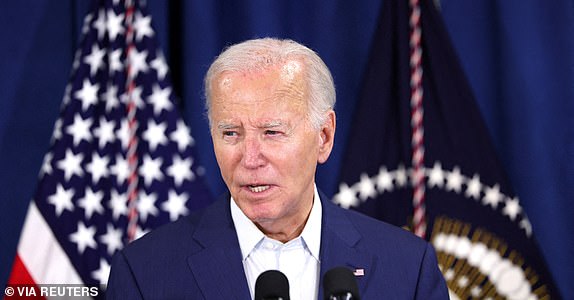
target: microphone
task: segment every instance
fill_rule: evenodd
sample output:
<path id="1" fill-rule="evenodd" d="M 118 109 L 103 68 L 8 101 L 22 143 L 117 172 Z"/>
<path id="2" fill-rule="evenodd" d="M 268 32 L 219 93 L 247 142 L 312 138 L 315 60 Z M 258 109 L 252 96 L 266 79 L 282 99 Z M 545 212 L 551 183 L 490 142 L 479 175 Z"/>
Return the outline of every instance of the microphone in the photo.
<path id="1" fill-rule="evenodd" d="M 254 300 L 289 300 L 289 283 L 287 277 L 281 272 L 277 270 L 269 270 L 260 274 L 257 279 L 255 285 L 255 295 Z"/>
<path id="2" fill-rule="evenodd" d="M 331 269 L 325 273 L 323 284 L 324 292 L 324 300 L 360 300 L 359 292 L 356 280 L 354 275 L 350 269 L 343 267 L 338 267 Z"/>

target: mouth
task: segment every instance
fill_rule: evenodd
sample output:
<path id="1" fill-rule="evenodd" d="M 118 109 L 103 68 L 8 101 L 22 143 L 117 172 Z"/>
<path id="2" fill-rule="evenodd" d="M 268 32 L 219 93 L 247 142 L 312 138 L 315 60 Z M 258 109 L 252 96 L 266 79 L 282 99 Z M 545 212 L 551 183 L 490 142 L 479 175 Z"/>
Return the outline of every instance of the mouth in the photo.
<path id="1" fill-rule="evenodd" d="M 247 187 L 251 192 L 256 193 L 261 193 L 269 189 L 270 187 L 270 185 L 247 185 Z"/>

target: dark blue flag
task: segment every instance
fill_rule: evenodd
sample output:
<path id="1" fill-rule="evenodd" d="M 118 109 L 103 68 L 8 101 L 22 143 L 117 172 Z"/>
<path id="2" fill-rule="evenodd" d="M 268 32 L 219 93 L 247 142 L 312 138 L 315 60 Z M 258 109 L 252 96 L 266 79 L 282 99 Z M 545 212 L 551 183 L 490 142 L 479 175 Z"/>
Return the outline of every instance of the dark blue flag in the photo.
<path id="1" fill-rule="evenodd" d="M 421 207 L 426 225 L 426 237 L 437 250 L 439 265 L 447 281 L 452 298 L 469 299 L 525 299 L 558 298 L 557 292 L 532 234 L 531 225 L 497 158 L 488 133 L 438 12 L 431 0 L 422 0 L 420 6 L 421 48 L 422 73 L 414 72 L 413 64 L 419 54 L 410 45 L 417 37 L 412 35 L 408 20 L 417 20 L 411 16 L 408 1 L 386 0 L 381 13 L 362 90 L 341 172 L 340 188 L 333 201 L 344 207 L 352 208 L 379 219 L 408 228 L 413 226 L 413 188 L 417 182 L 413 156 L 417 154 L 414 139 L 422 140 L 421 197 L 425 204 Z M 414 112 L 411 99 L 416 87 L 416 77 L 422 74 L 422 112 Z M 421 132 L 413 136 L 414 126 L 422 115 Z"/>
<path id="2" fill-rule="evenodd" d="M 77 51 L 70 80 L 65 92 L 61 113 L 54 130 L 51 148 L 45 157 L 35 195 L 30 205 L 20 240 L 10 284 L 106 284 L 112 255 L 128 242 L 157 227 L 207 205 L 212 200 L 202 179 L 204 171 L 194 159 L 194 140 L 178 111 L 165 60 L 158 46 L 150 15 L 139 1 L 109 1 L 94 1 L 92 9 L 85 18 L 82 41 Z"/>

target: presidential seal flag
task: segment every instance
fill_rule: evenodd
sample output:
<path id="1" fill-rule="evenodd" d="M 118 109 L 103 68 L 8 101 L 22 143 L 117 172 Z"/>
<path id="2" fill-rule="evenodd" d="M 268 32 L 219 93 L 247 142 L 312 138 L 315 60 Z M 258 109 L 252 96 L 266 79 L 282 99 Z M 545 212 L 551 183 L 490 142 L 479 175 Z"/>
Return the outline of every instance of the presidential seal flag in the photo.
<path id="1" fill-rule="evenodd" d="M 339 190 L 333 200 L 341 206 L 357 210 L 374 217 L 412 230 L 418 235 L 429 240 L 437 251 L 439 265 L 447 282 L 452 299 L 539 299 L 558 298 L 557 292 L 539 250 L 528 218 L 509 182 L 492 146 L 488 133 L 438 12 L 432 0 L 386 0 L 383 5 L 360 98 L 357 106 L 346 153 L 343 163 Z"/>
<path id="2" fill-rule="evenodd" d="M 21 235 L 9 284 L 70 284 L 99 285 L 107 282 L 112 255 L 126 244 L 160 225 L 176 219 L 211 202 L 209 193 L 203 182 L 203 170 L 194 159 L 194 141 L 177 108 L 165 60 L 158 46 L 150 15 L 139 1 L 95 1 L 91 10 L 85 18 L 81 41 L 75 57 L 69 83 L 66 88 L 60 115 L 54 128 L 51 146 L 44 159 L 36 191 L 29 207 Z"/>

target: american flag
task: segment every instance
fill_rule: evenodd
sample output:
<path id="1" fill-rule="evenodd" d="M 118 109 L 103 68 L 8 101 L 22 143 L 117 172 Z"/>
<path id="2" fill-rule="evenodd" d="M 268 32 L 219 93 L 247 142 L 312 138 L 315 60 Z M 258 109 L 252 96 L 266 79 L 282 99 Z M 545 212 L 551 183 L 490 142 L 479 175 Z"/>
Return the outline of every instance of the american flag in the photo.
<path id="1" fill-rule="evenodd" d="M 106 284 L 112 255 L 128 242 L 161 225 L 206 205 L 211 201 L 209 193 L 202 180 L 203 170 L 193 158 L 194 140 L 177 110 L 165 60 L 158 46 L 150 16 L 142 4 L 108 0 L 94 2 L 91 10 L 85 18 L 81 43 L 76 54 L 69 83 L 66 88 L 61 112 L 54 129 L 51 146 L 41 168 L 37 189 L 29 206 L 9 284 Z"/>

